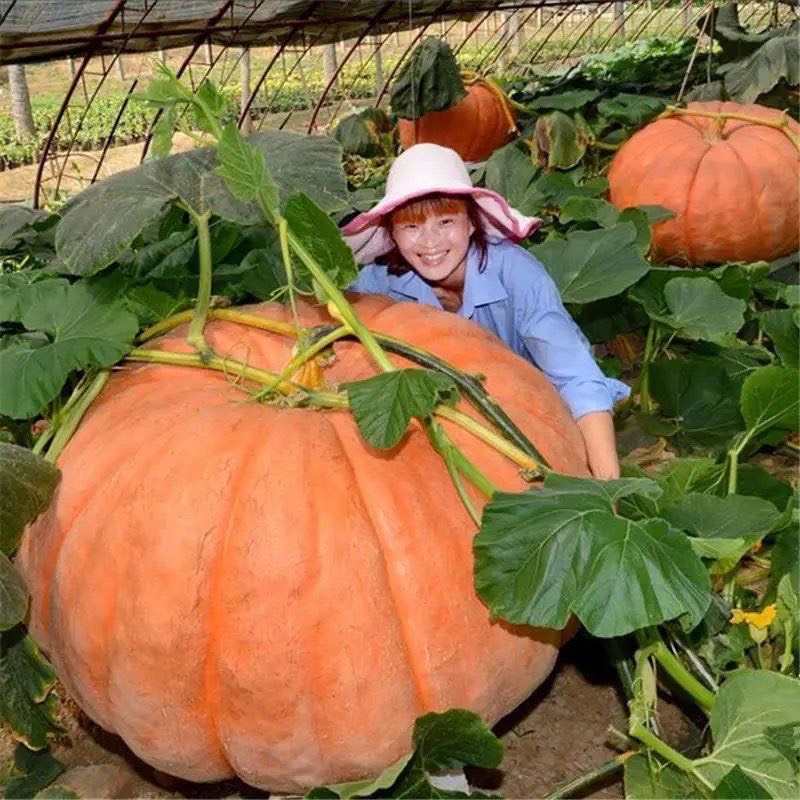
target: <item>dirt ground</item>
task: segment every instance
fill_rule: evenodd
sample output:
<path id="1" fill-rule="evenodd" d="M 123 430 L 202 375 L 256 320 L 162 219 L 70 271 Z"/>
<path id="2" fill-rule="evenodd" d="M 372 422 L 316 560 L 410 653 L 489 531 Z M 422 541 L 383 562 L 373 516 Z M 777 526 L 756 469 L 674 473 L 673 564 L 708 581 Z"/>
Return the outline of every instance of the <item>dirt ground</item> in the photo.
<path id="1" fill-rule="evenodd" d="M 613 670 L 608 667 L 600 644 L 580 634 L 562 651 L 557 667 L 546 683 L 495 728 L 507 751 L 500 771 L 467 771 L 471 782 L 478 790 L 507 798 L 543 798 L 564 783 L 604 763 L 618 753 L 609 734 L 610 726 L 624 732 L 626 715 Z M 56 785 L 68 787 L 84 798 L 261 798 L 269 795 L 236 780 L 212 784 L 194 784 L 159 773 L 135 757 L 119 738 L 100 730 L 74 708 L 66 738 L 54 747 L 54 753 L 67 767 Z M 680 747 L 692 739 L 692 728 L 674 705 L 664 702 L 660 721 L 668 740 Z M 582 796 L 594 798 L 620 798 L 624 796 L 619 777 Z M 0 763 L 0 776 L 6 773 L 7 765 Z M 6 738 L 6 759 L 11 752 Z M 5 754 L 0 741 L 0 762 Z"/>

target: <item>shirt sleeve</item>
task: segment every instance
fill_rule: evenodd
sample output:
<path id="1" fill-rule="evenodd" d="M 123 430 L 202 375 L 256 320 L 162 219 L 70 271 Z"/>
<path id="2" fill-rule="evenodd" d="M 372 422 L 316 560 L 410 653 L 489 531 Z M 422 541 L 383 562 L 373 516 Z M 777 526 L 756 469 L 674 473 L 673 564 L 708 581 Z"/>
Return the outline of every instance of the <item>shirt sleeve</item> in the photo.
<path id="1" fill-rule="evenodd" d="M 389 288 L 386 271 L 386 268 L 376 264 L 371 264 L 365 266 L 360 269 L 357 279 L 347 287 L 346 291 L 364 294 L 388 294 Z"/>
<path id="2" fill-rule="evenodd" d="M 516 323 L 531 359 L 556 387 L 575 419 L 592 412 L 611 411 L 616 403 L 630 394 L 630 388 L 623 382 L 604 376 L 594 359 L 588 341 L 564 307 L 556 286 L 540 262 L 533 258 L 534 274 L 534 279 L 527 289 L 515 311 L 517 318 Z"/>

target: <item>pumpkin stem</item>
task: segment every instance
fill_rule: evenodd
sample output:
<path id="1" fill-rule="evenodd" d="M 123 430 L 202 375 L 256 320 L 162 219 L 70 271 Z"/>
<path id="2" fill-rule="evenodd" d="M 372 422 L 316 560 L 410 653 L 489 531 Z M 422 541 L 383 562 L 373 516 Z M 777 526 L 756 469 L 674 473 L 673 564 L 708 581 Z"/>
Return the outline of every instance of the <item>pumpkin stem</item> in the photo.
<path id="1" fill-rule="evenodd" d="M 477 75 L 473 72 L 466 71 L 462 71 L 461 75 L 466 85 L 482 85 L 498 98 L 509 126 L 508 129 L 509 134 L 516 134 L 518 130 L 515 119 L 510 110 L 512 105 L 517 106 L 521 111 L 524 107 L 516 105 L 495 82 L 487 78 Z"/>
<path id="2" fill-rule="evenodd" d="M 674 116 L 692 116 L 708 118 L 717 121 L 721 133 L 727 120 L 738 120 L 775 129 L 783 133 L 798 151 L 800 151 L 800 136 L 791 129 L 787 111 L 783 112 L 779 119 L 772 120 L 735 112 L 715 112 L 668 106 L 666 110 L 659 115 L 657 119 L 668 118 Z"/>
<path id="3" fill-rule="evenodd" d="M 203 330 L 209 313 L 212 284 L 212 254 L 209 221 L 211 212 L 198 213 L 190 205 L 182 204 L 194 221 L 198 232 L 199 276 L 199 281 L 197 302 L 190 323 L 187 338 L 188 343 L 193 347 L 204 357 L 210 357 L 211 350 L 205 340 Z"/>
<path id="4" fill-rule="evenodd" d="M 208 314 L 208 318 L 225 320 L 235 322 L 246 326 L 261 329 L 295 338 L 300 334 L 301 330 L 290 324 L 268 319 L 255 315 L 245 314 L 234 309 L 216 309 L 210 308 Z M 164 319 L 142 331 L 136 340 L 140 344 L 166 333 L 174 328 L 191 320 L 194 312 L 190 310 L 178 313 Z"/>

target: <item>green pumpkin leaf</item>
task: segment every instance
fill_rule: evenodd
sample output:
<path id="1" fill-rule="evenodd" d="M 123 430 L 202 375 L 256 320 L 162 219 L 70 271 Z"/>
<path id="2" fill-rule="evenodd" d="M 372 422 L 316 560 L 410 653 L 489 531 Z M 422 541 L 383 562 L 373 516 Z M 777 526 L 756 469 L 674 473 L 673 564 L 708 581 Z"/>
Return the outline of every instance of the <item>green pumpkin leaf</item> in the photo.
<path id="1" fill-rule="evenodd" d="M 0 443 L 0 484 L 4 490 L 0 494 L 0 552 L 10 556 L 14 553 L 18 545 L 25 526 L 33 521 L 48 506 L 60 478 L 60 471 L 54 466 L 26 448 L 7 443 Z"/>
<path id="2" fill-rule="evenodd" d="M 694 279 L 675 277 L 664 285 L 664 297 L 670 313 L 662 319 L 675 329 L 680 337 L 697 340 L 720 341 L 739 330 L 744 323 L 744 312 L 746 305 L 744 301 L 727 296 L 715 281 L 706 278 Z"/>
<path id="3" fill-rule="evenodd" d="M 27 611 L 29 594 L 24 580 L 19 572 L 4 553 L 0 552 L 0 631 L 8 630 L 23 620 Z"/>
<path id="4" fill-rule="evenodd" d="M 15 750 L 14 762 L 15 770 L 23 775 L 10 778 L 5 788 L 6 797 L 25 799 L 39 796 L 39 792 L 44 789 L 63 773 L 65 768 L 63 764 L 55 758 L 49 750 L 33 751 L 21 744 Z"/>
<path id="5" fill-rule="evenodd" d="M 681 458 L 668 463 L 665 467 L 655 478 L 663 492 L 660 502 L 660 509 L 680 502 L 684 495 L 691 493 L 713 494 L 718 492 L 724 487 L 725 467 L 709 458 Z"/>
<path id="6" fill-rule="evenodd" d="M 648 479 L 623 479 L 605 482 L 549 475 L 542 489 L 519 494 L 497 493 L 485 508 L 481 528 L 474 541 L 476 589 L 493 614 L 513 623 L 562 629 L 573 612 L 593 635 L 604 637 L 617 636 L 685 614 L 698 623 L 710 602 L 708 575 L 685 535 L 660 519 L 634 521 L 618 516 L 613 505 L 626 496 L 638 494 L 656 498 L 661 490 Z"/>
<path id="7" fill-rule="evenodd" d="M 637 229 L 631 222 L 624 222 L 609 229 L 571 232 L 564 240 L 554 239 L 530 248 L 531 252 L 545 265 L 556 284 L 565 303 L 584 303 L 618 294 L 644 276 L 650 267 L 636 248 Z"/>
<path id="8" fill-rule="evenodd" d="M 443 111 L 455 105 L 463 99 L 466 95 L 459 67 L 449 46 L 445 41 L 434 37 L 425 37 L 405 62 L 390 91 L 390 103 L 393 113 L 404 119 L 418 119 L 431 111 Z"/>
<path id="9" fill-rule="evenodd" d="M 741 413 L 747 425 L 749 437 L 754 437 L 775 429 L 790 431 L 798 431 L 798 414 L 800 410 L 800 400 L 798 396 L 798 386 L 800 386 L 800 370 L 766 365 L 754 371 L 746 378 L 742 387 L 741 400 Z"/>
<path id="10" fill-rule="evenodd" d="M 440 373 L 419 369 L 401 369 L 356 382 L 352 382 L 345 385 L 353 414 L 363 438 L 374 447 L 385 449 L 393 448 L 404 435 L 412 418 L 423 418 L 429 416 L 440 402 L 446 401 L 451 402 L 457 397 L 457 389 L 452 379 Z"/>
<path id="11" fill-rule="evenodd" d="M 755 781 L 775 797 L 790 797 L 798 795 L 796 766 L 770 739 L 771 730 L 786 725 L 800 725 L 800 680 L 764 670 L 740 670 L 726 680 L 718 692 L 710 713 L 709 721 L 715 747 L 708 756 L 693 761 L 694 771 L 716 787 L 736 764 L 747 777 Z"/>
<path id="12" fill-rule="evenodd" d="M 37 348 L 18 343 L 0 351 L 0 373 L 7 376 L 0 387 L 0 413 L 16 419 L 30 417 L 40 412 L 59 392 L 71 371 L 93 366 L 107 367 L 117 362 L 131 349 L 133 340 L 138 330 L 138 319 L 125 309 L 121 301 L 109 301 L 103 294 L 103 288 L 81 282 L 71 285 L 60 285 L 48 296 L 22 314 L 22 323 L 28 330 L 45 332 L 50 340 Z"/>
<path id="13" fill-rule="evenodd" d="M 576 89 L 538 97 L 527 104 L 530 109 L 535 110 L 550 109 L 564 111 L 577 111 L 582 109 L 587 105 L 600 97 L 600 92 L 592 89 Z"/>
<path id="14" fill-rule="evenodd" d="M 743 430 L 745 426 L 738 403 L 739 386 L 731 377 L 721 362 L 693 358 L 658 361 L 650 367 L 650 394 L 658 404 L 660 413 L 679 424 L 679 436 L 690 444 L 708 447 L 726 445 L 732 435 Z"/>
<path id="15" fill-rule="evenodd" d="M 87 188 L 70 201 L 56 229 L 56 251 L 68 272 L 78 275 L 90 275 L 106 267 L 120 257 L 143 230 L 161 217 L 169 205 L 178 197 L 198 212 L 210 211 L 227 220 L 244 225 L 264 224 L 263 212 L 255 202 L 240 200 L 231 193 L 220 176 L 213 173 L 218 164 L 215 148 L 201 148 L 155 161 L 150 161 L 135 169 L 114 175 Z M 328 137 L 308 136 L 282 131 L 270 131 L 249 136 L 246 141 L 263 154 L 282 201 L 298 191 L 306 192 L 326 213 L 347 208 L 348 194 L 339 145 Z M 242 177 L 236 188 L 248 193 L 246 177 Z M 265 191 L 260 183 L 257 191 Z"/>
<path id="16" fill-rule="evenodd" d="M 736 765 L 731 768 L 714 790 L 710 798 L 721 800 L 771 800 L 773 796 L 758 782 L 745 773 L 740 766 Z"/>
<path id="17" fill-rule="evenodd" d="M 731 495 L 720 497 L 695 493 L 687 493 L 676 503 L 663 509 L 662 515 L 670 524 L 687 532 L 692 536 L 691 543 L 694 550 L 699 556 L 721 561 L 711 570 L 715 573 L 725 572 L 732 568 L 744 554 L 774 528 L 781 518 L 781 512 L 771 503 L 760 498 Z"/>
<path id="18" fill-rule="evenodd" d="M 25 310 L 36 305 L 45 300 L 52 293 L 69 285 L 67 280 L 59 278 L 52 278 L 38 279 L 37 273 L 23 272 L 0 274 L 0 319 L 6 322 L 21 322 Z"/>
<path id="19" fill-rule="evenodd" d="M 335 222 L 307 195 L 301 193 L 290 197 L 285 206 L 285 218 L 297 244 L 301 246 L 322 268 L 328 277 L 340 288 L 346 288 L 354 282 L 358 275 L 358 269 L 352 251 L 345 241 Z M 301 262 L 295 266 L 299 277 L 309 286 L 312 279 L 306 266 Z M 327 301 L 317 289 L 317 295 L 322 302 Z"/>
<path id="20" fill-rule="evenodd" d="M 32 209 L 22 205 L 14 204 L 0 206 L 0 250 L 10 250 L 17 246 L 23 239 L 25 233 L 29 231 L 34 225 L 48 219 L 50 215 L 47 211 Z"/>
<path id="21" fill-rule="evenodd" d="M 608 182 L 606 178 L 598 176 L 576 183 L 577 178 L 575 174 L 552 171 L 544 174 L 537 178 L 535 186 L 541 197 L 541 208 L 561 208 L 566 201 L 572 196 L 601 197 L 608 191 Z"/>
<path id="22" fill-rule="evenodd" d="M 601 100 L 598 104 L 598 110 L 604 117 L 638 128 L 648 122 L 667 107 L 662 98 L 633 94 L 621 93 L 611 98 Z"/>
<path id="23" fill-rule="evenodd" d="M 798 30 L 795 26 L 785 30 L 785 35 L 775 36 L 765 42 L 749 56 L 739 61 L 725 65 L 719 70 L 723 75 L 725 89 L 731 99 L 740 103 L 754 103 L 762 95 L 774 88 L 779 82 L 784 81 L 791 86 L 796 86 L 800 81 L 800 43 L 798 43 Z"/>
<path id="24" fill-rule="evenodd" d="M 485 172 L 485 187 L 502 195 L 510 205 L 524 214 L 533 216 L 542 211 L 544 199 L 536 183 L 538 171 L 527 156 L 523 154 L 515 143 L 511 143 L 493 152 L 487 162 Z"/>
<path id="25" fill-rule="evenodd" d="M 759 321 L 762 329 L 772 341 L 775 351 L 785 366 L 790 367 L 800 363 L 800 330 L 795 320 L 794 311 L 790 308 L 784 309 L 775 309 L 762 312 L 758 315 Z"/>
<path id="26" fill-rule="evenodd" d="M 683 800 L 699 795 L 696 788 L 687 774 L 670 764 L 656 761 L 651 769 L 651 759 L 643 755 L 635 755 L 624 762 L 624 787 L 626 800 Z"/>
<path id="27" fill-rule="evenodd" d="M 47 736 L 60 730 L 56 722 L 57 700 L 51 692 L 56 682 L 55 674 L 34 643 L 25 633 L 22 626 L 17 626 L 8 631 L 0 632 L 0 719 L 10 726 L 14 735 L 32 749 L 41 749 L 47 745 Z"/>
<path id="28" fill-rule="evenodd" d="M 241 134 L 233 122 L 225 127 L 217 148 L 217 157 L 220 163 L 214 172 L 224 180 L 227 187 L 236 198 L 245 202 L 256 201 L 264 211 L 270 221 L 276 221 L 280 215 L 278 190 L 267 167 L 264 152 L 250 144 Z"/>
<path id="29" fill-rule="evenodd" d="M 588 221 L 595 222 L 603 228 L 613 227 L 619 216 L 618 210 L 610 203 L 604 200 L 593 198 L 574 196 L 568 199 L 561 208 L 559 219 L 564 224 L 575 221 L 581 222 Z"/>

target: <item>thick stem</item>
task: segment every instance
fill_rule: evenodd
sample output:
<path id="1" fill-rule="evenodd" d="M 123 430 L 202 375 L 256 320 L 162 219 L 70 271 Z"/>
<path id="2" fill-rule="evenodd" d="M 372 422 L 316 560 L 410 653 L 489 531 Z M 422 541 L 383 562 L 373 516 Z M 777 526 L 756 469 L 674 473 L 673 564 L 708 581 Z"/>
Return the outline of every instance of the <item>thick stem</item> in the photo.
<path id="1" fill-rule="evenodd" d="M 351 329 L 361 342 L 379 368 L 384 372 L 390 372 L 396 369 L 368 329 L 360 319 L 344 296 L 312 256 L 289 228 L 287 233 L 289 241 L 294 251 L 309 270 L 314 278 L 323 290 L 329 302 L 329 309 L 332 304 L 342 321 Z"/>
<path id="2" fill-rule="evenodd" d="M 641 722 L 634 722 L 631 726 L 629 733 L 656 753 L 683 771 L 696 777 L 710 789 L 714 786 L 694 772 L 694 762 L 673 748 L 649 730 Z"/>
<path id="3" fill-rule="evenodd" d="M 246 314 L 232 309 L 216 309 L 210 308 L 207 315 L 209 319 L 216 319 L 234 322 L 242 325 L 272 332 L 296 338 L 301 331 L 293 325 L 268 319 L 255 315 Z M 171 316 L 142 331 L 137 338 L 137 343 L 142 343 L 168 332 L 176 327 L 191 320 L 194 312 L 189 310 Z"/>
<path id="4" fill-rule="evenodd" d="M 693 116 L 713 119 L 723 123 L 729 119 L 742 121 L 757 125 L 768 127 L 778 130 L 787 136 L 796 149 L 800 150 L 800 135 L 794 133 L 790 128 L 788 115 L 785 111 L 779 120 L 769 120 L 750 115 L 733 112 L 714 112 L 681 108 L 670 106 L 657 118 L 660 119 L 675 116 Z"/>
<path id="5" fill-rule="evenodd" d="M 285 218 L 281 217 L 278 224 L 278 230 L 282 256 L 287 282 L 288 297 L 293 319 L 299 328 L 299 319 L 296 304 L 294 281 L 294 275 L 291 258 L 291 254 L 288 237 L 288 224 Z"/>
<path id="6" fill-rule="evenodd" d="M 749 440 L 749 433 L 745 432 L 728 451 L 728 483 L 727 494 L 736 494 L 738 481 L 738 472 L 739 456 Z"/>
<path id="7" fill-rule="evenodd" d="M 576 796 L 583 796 L 585 791 L 601 780 L 616 774 L 622 770 L 626 761 L 639 751 L 630 750 L 615 757 L 609 761 L 566 783 L 544 798 L 544 800 L 559 800 Z"/>
<path id="8" fill-rule="evenodd" d="M 205 359 L 199 354 L 189 354 L 139 348 L 126 355 L 127 360 L 197 368 L 205 368 L 231 375 L 264 385 L 274 384 L 277 374 L 256 368 L 235 360 L 213 355 Z M 275 390 L 287 396 L 300 393 L 312 405 L 324 408 L 332 408 L 347 409 L 349 406 L 346 395 L 326 392 L 318 392 L 286 379 L 275 386 Z"/>
<path id="9" fill-rule="evenodd" d="M 200 214 L 190 208 L 190 212 L 195 222 L 198 232 L 199 276 L 198 298 L 189 327 L 187 339 L 190 345 L 203 354 L 210 354 L 210 349 L 204 338 L 203 332 L 210 306 L 212 282 L 212 254 L 209 222 L 210 211 Z"/>
<path id="10" fill-rule="evenodd" d="M 76 430 L 87 410 L 106 384 L 110 376 L 110 370 L 102 369 L 84 389 L 80 394 L 70 399 L 61 422 L 44 457 L 49 462 L 54 463 Z"/>
<path id="11" fill-rule="evenodd" d="M 467 415 L 449 406 L 438 405 L 435 412 L 437 416 L 455 423 L 463 429 L 468 431 L 527 471 L 535 476 L 551 471 L 496 433 L 485 427 Z"/>
<path id="12" fill-rule="evenodd" d="M 645 645 L 642 651 L 642 655 L 647 656 L 652 655 L 660 666 L 679 687 L 684 690 L 707 716 L 710 711 L 715 698 L 715 694 L 702 685 L 687 669 L 678 658 L 670 652 L 656 628 L 649 628 L 637 633 L 637 639 Z"/>
<path id="13" fill-rule="evenodd" d="M 650 413 L 652 409 L 652 405 L 649 390 L 649 368 L 654 356 L 655 342 L 656 338 L 655 327 L 655 323 L 651 321 L 647 333 L 644 352 L 638 384 L 639 401 L 641 411 L 645 413 Z"/>

